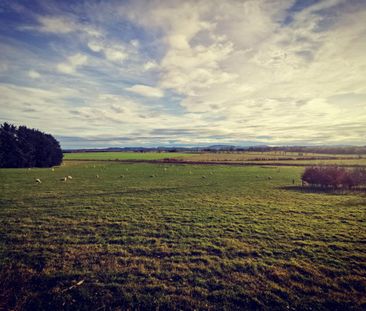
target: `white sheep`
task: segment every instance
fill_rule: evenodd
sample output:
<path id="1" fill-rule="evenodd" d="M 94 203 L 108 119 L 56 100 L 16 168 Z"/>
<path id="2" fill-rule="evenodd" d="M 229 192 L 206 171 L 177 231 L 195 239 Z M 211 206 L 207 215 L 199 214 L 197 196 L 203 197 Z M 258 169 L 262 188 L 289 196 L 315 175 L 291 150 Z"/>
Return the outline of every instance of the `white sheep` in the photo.
<path id="1" fill-rule="evenodd" d="M 97 173 L 96 178 L 99 178 L 99 175 Z"/>
<path id="2" fill-rule="evenodd" d="M 268 176 L 268 180 L 272 180 L 272 177 L 270 176 Z"/>
<path id="3" fill-rule="evenodd" d="M 35 179 L 36 183 L 42 183 L 40 179 L 36 178 L 38 179 Z"/>
<path id="4" fill-rule="evenodd" d="M 71 180 L 72 178 L 72 176 L 68 175 L 70 176 L 66 176 L 68 177 L 66 178 Z"/>
<path id="5" fill-rule="evenodd" d="M 55 171 L 54 167 L 53 169 L 52 167 L 51 171 Z"/>

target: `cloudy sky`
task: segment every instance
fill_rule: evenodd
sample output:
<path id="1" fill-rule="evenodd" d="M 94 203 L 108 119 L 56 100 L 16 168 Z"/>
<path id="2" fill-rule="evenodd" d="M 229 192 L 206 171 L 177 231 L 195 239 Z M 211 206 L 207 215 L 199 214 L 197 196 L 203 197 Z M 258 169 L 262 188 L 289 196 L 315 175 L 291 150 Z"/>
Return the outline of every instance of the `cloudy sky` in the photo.
<path id="1" fill-rule="evenodd" d="M 240 145 L 267 144 L 275 145 L 334 144 L 366 144 L 366 0 L 214 0 L 196 1 L 168 0 L 100 1 L 0 0 L 0 121 L 26 125 L 52 134 L 58 138 L 63 148 L 90 147 L 234 144 Z"/>

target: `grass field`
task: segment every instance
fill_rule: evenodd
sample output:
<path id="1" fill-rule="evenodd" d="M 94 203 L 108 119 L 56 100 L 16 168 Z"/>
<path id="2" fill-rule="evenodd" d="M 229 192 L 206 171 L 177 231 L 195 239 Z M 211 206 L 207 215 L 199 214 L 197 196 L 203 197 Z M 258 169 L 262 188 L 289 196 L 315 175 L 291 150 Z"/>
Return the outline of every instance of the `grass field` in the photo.
<path id="1" fill-rule="evenodd" d="M 361 310 L 366 308 L 366 193 L 333 194 L 329 193 L 315 193 L 299 190 L 301 167 L 266 168 L 257 166 L 243 167 L 194 165 L 133 164 L 68 161 L 57 169 L 0 169 L 1 186 L 0 199 L 0 309 L 54 310 L 199 309 L 232 309 Z M 63 183 L 59 179 L 70 174 L 74 178 Z M 42 184 L 36 184 L 34 178 L 41 178 Z"/>
<path id="2" fill-rule="evenodd" d="M 355 166 L 366 166 L 366 155 L 337 155 L 321 154 L 305 153 L 307 154 L 288 152 L 263 152 L 219 153 L 198 153 L 194 154 L 184 153 L 164 153 L 148 152 L 144 153 L 132 152 L 95 152 L 87 153 L 66 153 L 64 156 L 65 160 L 151 160 L 176 159 L 191 162 L 224 162 L 229 163 L 264 164 L 272 163 L 280 165 L 299 165 L 303 166 L 314 165 L 332 165 Z"/>
<path id="3" fill-rule="evenodd" d="M 69 160 L 157 160 L 167 158 L 178 158 L 191 156 L 191 154 L 183 153 L 170 153 L 164 152 L 160 153 L 156 152 L 146 152 L 142 153 L 136 152 L 84 152 L 80 153 L 64 153 L 64 159 Z"/>
<path id="4" fill-rule="evenodd" d="M 354 155 L 320 154 L 308 153 L 304 154 L 300 153 L 282 152 L 244 152 L 242 153 L 204 153 L 192 155 L 183 159 L 187 161 L 223 162 L 242 163 L 260 163 L 264 164 L 269 162 L 272 163 L 276 163 L 280 165 L 301 165 L 305 166 L 312 165 L 351 165 L 366 166 L 366 155 Z"/>

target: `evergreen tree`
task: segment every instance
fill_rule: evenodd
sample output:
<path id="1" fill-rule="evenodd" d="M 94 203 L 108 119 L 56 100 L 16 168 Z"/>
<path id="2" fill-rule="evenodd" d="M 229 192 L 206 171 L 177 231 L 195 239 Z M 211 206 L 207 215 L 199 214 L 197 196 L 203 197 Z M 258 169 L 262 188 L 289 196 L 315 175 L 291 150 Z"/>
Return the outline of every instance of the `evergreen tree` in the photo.
<path id="1" fill-rule="evenodd" d="M 52 135 L 43 133 L 34 129 L 30 129 L 25 126 L 20 126 L 18 129 L 16 126 L 5 123 L 0 126 L 0 167 L 6 168 L 27 167 L 50 167 L 55 165 L 59 165 L 62 161 L 63 155 L 59 143 Z"/>

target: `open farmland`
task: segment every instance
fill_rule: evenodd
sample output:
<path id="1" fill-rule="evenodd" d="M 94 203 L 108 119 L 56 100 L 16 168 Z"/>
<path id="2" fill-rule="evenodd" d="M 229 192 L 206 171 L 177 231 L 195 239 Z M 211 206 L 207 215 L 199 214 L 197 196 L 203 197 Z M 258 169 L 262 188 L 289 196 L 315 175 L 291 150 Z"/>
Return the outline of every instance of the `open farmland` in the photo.
<path id="1" fill-rule="evenodd" d="M 86 310 L 143 309 L 296 309 L 300 310 L 333 309 L 362 309 L 366 307 L 366 197 L 364 192 L 341 194 L 313 193 L 299 190 L 301 167 L 220 166 L 101 162 L 66 161 L 64 165 L 54 169 L 0 169 L 1 186 L 0 199 L 0 254 L 1 272 L 0 307 L 20 309 L 82 309 Z M 69 175 L 74 177 L 65 183 L 59 179 Z M 41 184 L 34 183 L 36 178 L 42 180 Z"/>
<path id="2" fill-rule="evenodd" d="M 229 152 L 207 153 L 182 153 L 168 152 L 170 153 L 145 152 L 141 153 L 137 152 L 83 152 L 79 153 L 65 153 L 65 160 L 103 160 L 126 161 L 148 161 L 177 160 L 182 162 L 195 163 L 211 163 L 257 165 L 270 165 L 293 166 L 326 165 L 355 166 L 366 166 L 366 155 L 349 155 L 304 153 L 286 152 Z"/>
<path id="3" fill-rule="evenodd" d="M 183 159 L 184 161 L 203 162 L 223 162 L 234 163 L 257 164 L 263 164 L 274 163 L 278 165 L 297 165 L 301 166 L 316 165 L 331 165 L 354 166 L 366 166 L 366 155 L 356 155 L 352 154 L 348 155 L 342 154 L 321 154 L 309 153 L 279 152 L 223 152 L 219 153 L 204 153 L 192 155 Z"/>
<path id="4" fill-rule="evenodd" d="M 67 160 L 157 160 L 167 158 L 173 158 L 179 157 L 179 158 L 192 156 L 191 154 L 183 153 L 172 153 L 160 152 L 162 153 L 154 152 L 142 152 L 144 153 L 136 152 L 82 152 L 80 153 L 65 153 L 64 158 Z"/>

